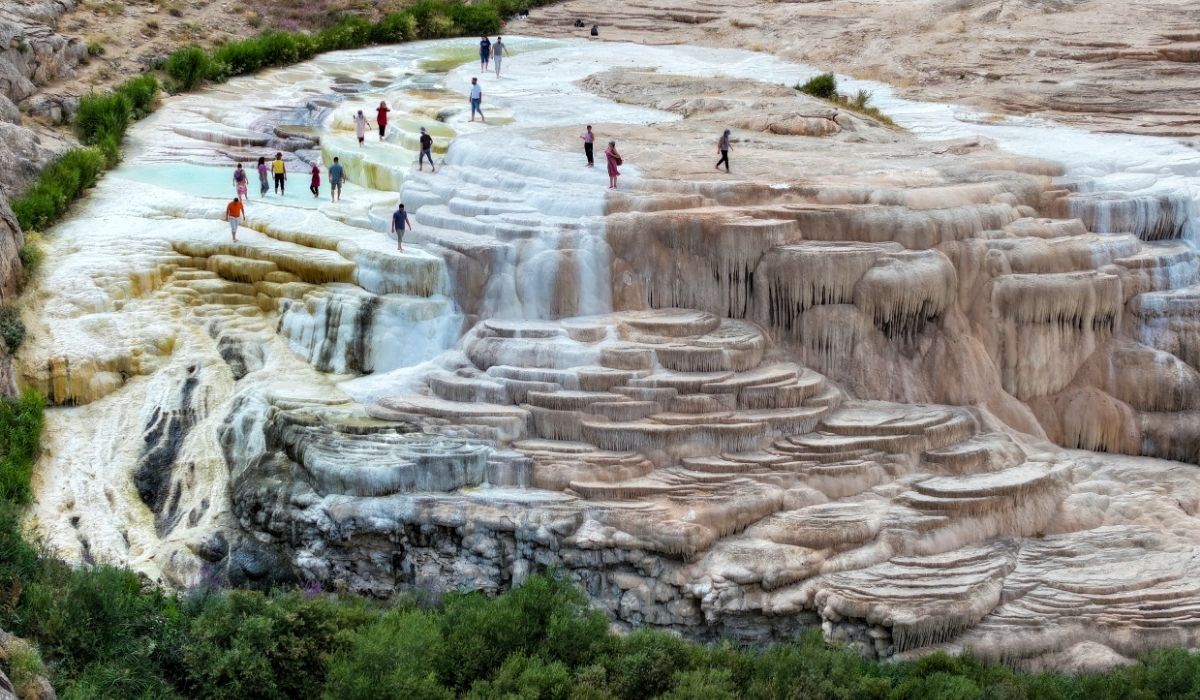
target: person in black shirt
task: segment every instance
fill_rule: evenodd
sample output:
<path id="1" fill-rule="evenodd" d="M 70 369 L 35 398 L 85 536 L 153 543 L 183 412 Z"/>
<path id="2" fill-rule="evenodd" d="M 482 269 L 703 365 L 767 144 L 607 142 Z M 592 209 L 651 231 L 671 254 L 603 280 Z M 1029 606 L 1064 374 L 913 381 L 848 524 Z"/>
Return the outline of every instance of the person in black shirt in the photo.
<path id="1" fill-rule="evenodd" d="M 420 127 L 420 144 L 419 167 L 419 171 L 423 171 L 423 165 L 426 158 L 427 158 L 431 167 L 431 172 L 436 172 L 431 150 L 432 146 L 432 139 L 424 127 Z"/>

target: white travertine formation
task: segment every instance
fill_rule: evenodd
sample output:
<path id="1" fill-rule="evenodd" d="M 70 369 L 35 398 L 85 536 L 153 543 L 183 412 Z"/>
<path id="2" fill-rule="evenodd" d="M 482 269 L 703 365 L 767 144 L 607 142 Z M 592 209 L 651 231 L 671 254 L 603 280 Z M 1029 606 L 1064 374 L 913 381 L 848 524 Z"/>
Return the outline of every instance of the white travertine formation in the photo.
<path id="1" fill-rule="evenodd" d="M 50 260 L 25 303 L 33 338 L 18 358 L 23 381 L 51 397 L 47 451 L 38 469 L 36 524 L 52 547 L 78 558 L 123 561 L 176 586 L 212 573 L 250 584 L 300 577 L 385 596 L 400 587 L 502 589 L 547 566 L 569 572 L 620 625 L 663 625 L 700 638 L 776 639 L 813 626 L 873 657 L 908 656 L 944 647 L 1041 665 L 1116 662 L 1151 647 L 1198 642 L 1194 514 L 1200 510 L 1200 263 L 1194 250 L 1196 165 L 1182 162 L 1160 182 L 1108 141 L 1040 124 L 993 126 L 896 101 L 898 121 L 937 143 L 816 103 L 788 88 L 799 68 L 761 55 L 713 50 L 703 58 L 669 48 L 515 41 L 509 76 L 484 80 L 486 123 L 469 122 L 464 96 L 472 65 L 434 72 L 473 55 L 450 41 L 343 53 L 176 99 L 133 129 L 128 157 L 51 237 Z M 289 194 L 252 197 L 237 244 L 220 218 L 232 194 L 231 165 L 285 152 Z M 607 191 L 603 167 L 584 169 L 577 136 L 587 122 L 625 154 L 620 190 Z M 350 179 L 340 203 L 307 194 L 308 166 L 342 160 Z M 389 136 L 357 145 L 348 116 L 386 100 L 393 106 Z M 415 171 L 415 131 L 423 125 L 434 135 L 438 173 Z M 416 223 L 399 252 L 387 230 L 398 193 Z M 713 171 L 715 137 L 735 128 L 732 174 Z M 1064 164 L 1005 153 L 977 132 L 1022 155 L 1048 139 Z"/>

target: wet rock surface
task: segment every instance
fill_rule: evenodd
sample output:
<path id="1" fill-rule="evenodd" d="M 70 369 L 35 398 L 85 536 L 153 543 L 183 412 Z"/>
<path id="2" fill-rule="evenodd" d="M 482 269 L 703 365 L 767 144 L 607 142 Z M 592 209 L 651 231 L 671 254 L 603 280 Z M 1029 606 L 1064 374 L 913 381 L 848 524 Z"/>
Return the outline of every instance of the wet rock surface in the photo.
<path id="1" fill-rule="evenodd" d="M 500 591 L 547 567 L 567 571 L 620 626 L 658 625 L 701 639 L 728 637 L 761 642 L 815 627 L 875 658 L 968 647 L 984 657 L 1077 668 L 1114 663 L 1152 647 L 1196 644 L 1194 515 L 1200 507 L 1196 387 L 1194 203 L 1178 196 L 1187 167 L 1107 197 L 1105 186 L 1134 178 L 1088 176 L 1091 153 L 1064 164 L 1004 152 L 980 136 L 928 141 L 865 119 L 813 130 L 793 116 L 829 121 L 818 103 L 782 88 L 795 69 L 766 56 L 730 52 L 678 71 L 675 49 L 515 40 L 510 76 L 486 84 L 488 124 L 469 122 L 463 99 L 471 65 L 438 74 L 421 62 L 457 49 L 436 43 L 345 53 L 174 99 L 131 131 L 128 158 L 51 237 L 49 270 L 35 282 L 24 315 L 35 332 L 18 359 L 22 381 L 52 398 L 34 518 L 50 545 L 68 556 L 125 562 L 168 584 L 189 585 L 210 576 L 250 586 L 296 579 L 383 596 L 408 587 Z M 285 151 L 289 194 L 252 197 L 236 244 L 220 217 L 232 194 L 232 164 Z M 576 150 L 583 117 L 626 157 L 618 191 Z M 311 163 L 344 162 L 350 183 L 338 204 L 304 190 Z M 358 145 L 349 116 L 386 98 L 394 108 L 387 138 Z M 437 174 L 413 169 L 419 126 L 435 134 Z M 736 122 L 732 174 L 714 171 L 716 135 Z M 397 193 L 416 222 L 400 250 L 388 231 Z M 737 89 L 689 101 L 702 71 L 722 74 Z M 1145 158 L 1116 150 L 1095 156 L 1135 170 Z M 1041 124 L 1010 139 L 1059 137 Z M 344 92 L 348 70 L 371 86 Z"/>

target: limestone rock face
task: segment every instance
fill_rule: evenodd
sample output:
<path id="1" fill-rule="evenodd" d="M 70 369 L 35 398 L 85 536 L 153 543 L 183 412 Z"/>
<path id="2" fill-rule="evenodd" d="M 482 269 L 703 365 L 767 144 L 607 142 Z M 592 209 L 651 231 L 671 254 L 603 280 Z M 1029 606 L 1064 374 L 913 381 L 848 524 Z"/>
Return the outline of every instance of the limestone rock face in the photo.
<path id="1" fill-rule="evenodd" d="M 127 157 L 49 237 L 50 262 L 22 303 L 33 336 L 18 358 L 21 381 L 52 398 L 35 518 L 47 542 L 70 557 L 123 561 L 175 586 L 214 576 L 246 586 L 301 579 L 383 596 L 404 588 L 503 590 L 548 567 L 569 573 L 619 626 L 659 625 L 699 639 L 765 641 L 816 628 L 872 657 L 907 657 L 947 648 L 1044 667 L 1091 668 L 1118 663 L 1149 648 L 1200 643 L 1195 595 L 1200 427 L 1194 205 L 1171 180 L 1144 176 L 1145 157 L 1105 142 L 1065 164 L 1003 152 L 989 138 L 1056 143 L 1067 136 L 1042 123 L 972 135 L 943 108 L 908 105 L 923 131 L 954 136 L 931 142 L 869 120 L 830 114 L 789 88 L 795 67 L 754 53 L 682 59 L 677 48 L 526 42 L 510 76 L 486 84 L 488 123 L 470 122 L 463 103 L 471 66 L 435 73 L 425 61 L 449 44 L 418 44 L 338 54 L 174 99 L 131 130 Z M 233 193 L 232 166 L 282 151 L 290 175 L 286 194 L 252 192 L 236 243 L 221 217 Z M 618 190 L 577 151 L 582 118 L 624 155 Z M 307 193 L 309 167 L 339 158 L 350 178 L 340 203 Z M 349 115 L 386 100 L 394 107 L 387 136 L 358 144 Z M 434 134 L 437 172 L 414 170 L 419 126 Z M 732 172 L 715 172 L 716 137 L 733 129 Z M 390 230 L 398 194 L 415 225 L 398 244 Z M 1121 176 L 1101 179 L 1095 159 Z"/>

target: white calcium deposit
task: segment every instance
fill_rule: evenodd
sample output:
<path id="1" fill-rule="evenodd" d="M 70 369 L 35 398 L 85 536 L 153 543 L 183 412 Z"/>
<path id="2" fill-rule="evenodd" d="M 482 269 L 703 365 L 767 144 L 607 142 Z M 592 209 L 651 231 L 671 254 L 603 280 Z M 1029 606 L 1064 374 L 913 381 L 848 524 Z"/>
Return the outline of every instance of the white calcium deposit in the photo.
<path id="1" fill-rule="evenodd" d="M 1096 642 L 1123 654 L 1200 639 L 1195 592 L 1200 444 L 1200 264 L 1195 249 L 1200 153 L 1170 140 L 1105 134 L 902 99 L 884 86 L 843 79 L 843 90 L 864 89 L 908 134 L 797 94 L 790 88 L 816 71 L 759 53 L 707 48 L 511 38 L 502 79 L 478 70 L 474 40 L 425 42 L 333 54 L 172 99 L 129 131 L 124 159 L 47 237 L 48 259 L 23 303 L 30 336 L 18 359 L 22 382 L 48 395 L 46 449 L 37 466 L 32 526 L 66 559 L 127 564 L 168 585 L 187 586 L 209 575 L 255 583 L 280 573 L 383 595 L 400 586 L 506 588 L 541 566 L 568 570 L 620 624 L 669 626 L 695 636 L 783 637 L 814 625 L 872 655 L 887 656 L 970 643 L 982 655 L 1035 658 Z M 223 219 L 237 161 L 247 168 L 250 201 L 235 244 Z M 257 157 L 285 153 L 288 194 L 258 196 Z M 1168 631 L 1132 601 L 1110 593 L 1149 590 L 1175 621 Z M 733 175 L 713 171 L 715 135 L 734 127 Z M 609 192 L 602 151 L 611 137 L 625 156 L 619 191 Z M 401 253 L 387 228 L 399 201 L 415 221 Z M 437 173 L 416 170 L 419 128 L 433 135 Z M 330 202 L 327 167 L 337 156 L 349 177 L 340 202 Z M 469 122 L 470 77 L 480 77 L 488 122 Z M 597 168 L 584 169 L 578 134 L 597 126 Z M 387 138 L 380 143 L 373 124 L 380 100 L 391 106 Z M 373 123 L 360 147 L 351 118 L 360 108 Z M 308 193 L 311 164 L 321 165 L 321 196 Z"/>

